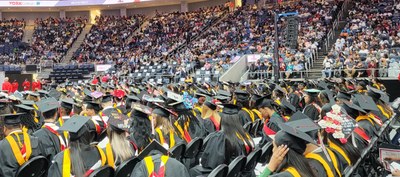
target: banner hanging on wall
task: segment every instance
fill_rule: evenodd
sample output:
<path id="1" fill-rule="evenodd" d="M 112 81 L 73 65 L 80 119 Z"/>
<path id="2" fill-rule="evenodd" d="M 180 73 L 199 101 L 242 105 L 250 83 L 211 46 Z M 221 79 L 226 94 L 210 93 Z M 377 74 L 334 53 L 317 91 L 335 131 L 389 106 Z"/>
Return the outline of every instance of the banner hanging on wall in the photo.
<path id="1" fill-rule="evenodd" d="M 0 7 L 63 7 L 68 6 L 99 5 L 110 5 L 119 4 L 132 3 L 136 3 L 150 1 L 155 1 L 153 0 L 57 0 L 51 0 L 45 1 L 41 0 L 35 1 L 28 1 L 22 0 L 20 1 L 16 0 L 14 1 L 0 1 Z"/>

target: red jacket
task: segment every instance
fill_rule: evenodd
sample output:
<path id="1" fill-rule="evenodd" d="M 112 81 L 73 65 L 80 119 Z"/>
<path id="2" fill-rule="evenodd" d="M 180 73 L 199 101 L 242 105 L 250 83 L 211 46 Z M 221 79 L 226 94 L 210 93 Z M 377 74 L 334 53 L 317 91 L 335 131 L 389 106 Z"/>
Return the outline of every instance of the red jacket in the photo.
<path id="1" fill-rule="evenodd" d="M 26 91 L 30 89 L 30 85 L 31 85 L 29 81 L 24 81 L 22 87 L 23 85 L 24 91 Z"/>
<path id="2" fill-rule="evenodd" d="M 92 84 L 95 85 L 98 83 L 98 79 L 96 78 L 92 80 Z"/>
<path id="3" fill-rule="evenodd" d="M 109 77 L 107 76 L 103 76 L 102 79 L 103 84 L 104 83 L 108 82 Z"/>
<path id="4" fill-rule="evenodd" d="M 40 86 L 41 88 L 40 83 L 38 80 L 37 82 L 33 82 L 32 85 L 32 91 L 40 90 Z"/>
<path id="5" fill-rule="evenodd" d="M 18 90 L 19 85 L 18 82 L 13 82 L 12 84 L 12 88 L 13 90 L 12 91 L 13 93 Z"/>
<path id="6" fill-rule="evenodd" d="M 2 90 L 8 91 L 8 93 L 12 93 L 13 88 L 12 87 L 11 83 L 7 81 L 8 82 L 4 82 L 2 85 Z"/>

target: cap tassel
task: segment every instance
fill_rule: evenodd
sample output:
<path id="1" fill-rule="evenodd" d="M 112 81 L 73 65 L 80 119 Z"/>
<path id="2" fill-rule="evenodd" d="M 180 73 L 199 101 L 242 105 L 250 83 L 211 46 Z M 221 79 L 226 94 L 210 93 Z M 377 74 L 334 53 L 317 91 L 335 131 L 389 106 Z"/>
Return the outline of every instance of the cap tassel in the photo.
<path id="1" fill-rule="evenodd" d="M 351 135 L 352 137 L 352 143 L 355 148 L 357 148 L 357 145 L 356 144 L 354 132 L 353 131 Z"/>

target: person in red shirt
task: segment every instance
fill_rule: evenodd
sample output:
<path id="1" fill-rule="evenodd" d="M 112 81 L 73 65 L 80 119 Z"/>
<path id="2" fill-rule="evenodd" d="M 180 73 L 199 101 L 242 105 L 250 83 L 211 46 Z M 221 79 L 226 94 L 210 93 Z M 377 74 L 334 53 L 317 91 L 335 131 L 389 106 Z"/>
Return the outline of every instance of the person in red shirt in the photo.
<path id="1" fill-rule="evenodd" d="M 39 80 L 34 81 L 36 82 L 32 82 L 32 91 L 36 91 L 40 89 L 40 85 L 41 85 Z"/>
<path id="2" fill-rule="evenodd" d="M 108 75 L 104 75 L 102 78 L 102 82 L 105 83 L 107 83 L 109 79 Z"/>
<path id="3" fill-rule="evenodd" d="M 31 85 L 29 81 L 26 79 L 25 78 L 25 82 L 24 80 L 22 87 L 23 86 L 24 91 L 28 91 L 29 90 Z"/>
<path id="4" fill-rule="evenodd" d="M 98 83 L 97 75 L 96 77 L 95 75 L 93 81 L 92 79 L 92 84 L 95 85 L 99 84 Z"/>
<path id="5" fill-rule="evenodd" d="M 2 90 L 4 91 L 8 91 L 8 93 L 11 93 L 13 89 L 11 83 L 9 82 L 9 78 L 7 77 L 5 77 L 4 82 L 2 85 Z"/>
<path id="6" fill-rule="evenodd" d="M 14 82 L 12 84 L 12 90 L 13 88 L 12 93 L 13 93 L 18 90 L 19 85 L 17 81 L 15 79 Z"/>

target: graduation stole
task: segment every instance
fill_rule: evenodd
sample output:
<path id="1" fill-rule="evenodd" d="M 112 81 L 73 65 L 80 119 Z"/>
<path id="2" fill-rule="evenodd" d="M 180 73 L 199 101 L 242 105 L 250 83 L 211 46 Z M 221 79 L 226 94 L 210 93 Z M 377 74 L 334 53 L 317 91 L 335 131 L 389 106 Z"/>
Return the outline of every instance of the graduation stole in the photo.
<path id="1" fill-rule="evenodd" d="M 165 141 L 164 136 L 160 128 L 157 128 L 155 129 L 157 133 L 159 136 L 160 140 L 160 144 L 163 145 L 165 144 Z M 174 133 L 171 129 L 170 131 L 170 141 L 169 146 L 170 148 L 174 147 L 175 143 Z"/>
<path id="2" fill-rule="evenodd" d="M 328 146 L 339 153 L 340 154 L 341 154 L 344 159 L 345 159 L 349 166 L 353 165 L 352 164 L 349 158 L 343 149 L 334 143 L 330 141 L 328 141 Z"/>
<path id="3" fill-rule="evenodd" d="M 269 136 L 270 135 L 274 135 L 277 133 L 271 129 L 267 126 L 267 120 L 265 124 L 264 122 L 263 128 L 263 132 L 267 135 Z"/>
<path id="4" fill-rule="evenodd" d="M 313 103 L 310 104 L 313 105 L 318 111 L 318 113 L 321 113 L 321 107 L 317 104 L 313 102 Z"/>
<path id="5" fill-rule="evenodd" d="M 99 116 L 101 120 L 104 124 L 105 128 L 109 125 L 104 121 L 103 117 L 109 117 L 106 115 L 101 111 L 99 113 Z"/>
<path id="6" fill-rule="evenodd" d="M 71 168 L 72 170 L 71 163 L 70 154 L 70 150 L 69 148 L 64 150 L 63 162 L 62 169 L 62 177 L 71 177 Z M 95 147 L 99 150 L 98 151 L 100 156 L 100 160 L 97 162 L 87 171 L 86 172 L 84 176 L 86 177 L 90 175 L 94 170 L 99 168 L 105 165 L 107 159 L 102 149 L 98 146 Z"/>
<path id="7" fill-rule="evenodd" d="M 254 146 L 253 144 L 247 144 L 247 143 L 243 137 L 238 133 L 236 131 L 236 136 L 242 141 L 243 141 L 245 148 L 247 154 L 251 152 Z M 246 133 L 246 137 L 248 140 L 252 138 L 247 134 Z"/>
<path id="8" fill-rule="evenodd" d="M 195 109 L 199 111 L 201 114 L 202 110 L 201 107 L 197 106 L 195 106 L 193 110 L 194 115 L 197 117 L 197 112 L 196 114 Z"/>
<path id="9" fill-rule="evenodd" d="M 339 166 L 338 161 L 335 154 L 328 148 L 326 148 L 327 151 L 329 156 L 332 161 L 332 163 L 338 176 L 341 177 L 342 175 L 341 176 L 341 171 L 339 170 Z"/>
<path id="10" fill-rule="evenodd" d="M 99 136 L 101 133 L 101 128 L 99 124 L 96 119 L 92 117 L 90 120 L 94 123 L 96 131 L 96 132 Z"/>
<path id="11" fill-rule="evenodd" d="M 283 171 L 285 171 L 289 172 L 293 177 L 301 177 L 300 173 L 297 171 L 298 170 L 293 167 L 288 167 L 288 168 Z"/>
<path id="12" fill-rule="evenodd" d="M 9 135 L 5 138 L 7 140 L 10 145 L 12 151 L 19 165 L 20 166 L 26 162 L 27 161 L 28 161 L 32 153 L 32 149 L 30 139 L 28 133 L 24 132 L 23 133 L 22 131 L 23 136 L 24 144 L 21 143 L 20 138 L 18 134 L 21 133 L 21 132 L 16 132 Z M 12 136 L 14 133 L 18 141 L 18 144 Z"/>
<path id="13" fill-rule="evenodd" d="M 355 134 L 356 133 L 369 143 L 370 143 L 370 137 L 366 134 L 364 130 L 358 127 L 357 126 L 354 130 Z"/>
<path id="14" fill-rule="evenodd" d="M 263 119 L 262 116 L 261 112 L 256 109 L 252 109 L 253 113 L 257 115 L 259 118 L 260 119 L 262 120 Z"/>
<path id="15" fill-rule="evenodd" d="M 279 99 L 275 99 L 275 101 L 273 101 L 279 105 L 281 105 L 281 101 Z"/>
<path id="16" fill-rule="evenodd" d="M 115 169 L 114 155 L 111 147 L 110 143 L 107 143 L 106 148 L 106 153 L 108 165 Z"/>
<path id="17" fill-rule="evenodd" d="M 36 111 L 40 110 L 39 109 L 36 104 L 33 104 L 34 109 L 35 107 L 34 115 L 34 119 L 35 123 L 39 123 L 38 115 Z"/>
<path id="18" fill-rule="evenodd" d="M 322 158 L 321 155 L 314 153 L 309 153 L 304 156 L 308 159 L 313 159 L 319 162 L 324 168 L 327 174 L 327 177 L 334 177 L 334 175 L 331 168 L 325 160 L 325 159 Z"/>
<path id="19" fill-rule="evenodd" d="M 63 134 L 66 141 L 67 147 L 68 147 L 69 133 L 67 131 L 63 131 Z M 63 117 L 59 118 L 59 121 L 60 127 L 64 124 L 64 120 L 61 118 Z"/>
<path id="20" fill-rule="evenodd" d="M 213 123 L 217 131 L 220 131 L 220 125 L 221 127 L 220 122 L 217 121 L 214 116 L 211 116 L 210 119 Z"/>
<path id="21" fill-rule="evenodd" d="M 68 133 L 67 131 L 62 132 L 64 133 L 64 138 L 56 131 L 60 128 L 59 127 L 52 123 L 45 123 L 42 128 L 45 128 L 53 134 L 57 136 L 60 142 L 60 150 L 62 151 L 67 148 L 68 148 L 68 136 L 65 136 L 69 134 Z M 62 126 L 61 122 L 60 125 Z M 65 141 L 64 139 L 65 137 Z"/>
<path id="22" fill-rule="evenodd" d="M 378 89 L 381 90 L 380 85 L 378 84 L 373 84 L 373 88 L 374 87 Z"/>
<path id="23" fill-rule="evenodd" d="M 147 169 L 148 175 L 148 177 L 164 177 L 165 175 L 165 167 L 167 162 L 169 158 L 168 156 L 162 155 L 161 158 L 160 168 L 159 168 L 158 172 L 155 172 L 154 169 L 154 163 L 152 157 L 152 156 L 145 157 L 144 160 Z"/>
<path id="24" fill-rule="evenodd" d="M 252 122 L 256 121 L 255 120 L 254 113 L 253 112 L 248 110 L 247 108 L 243 107 L 242 110 L 243 110 L 248 113 L 248 114 L 250 117 Z"/>
<path id="25" fill-rule="evenodd" d="M 189 123 L 190 123 L 190 119 L 186 119 L 188 120 L 184 123 L 184 127 L 182 128 L 178 121 L 175 121 L 174 126 L 175 124 L 175 126 L 178 130 L 181 135 L 186 142 L 189 143 L 192 139 L 188 131 Z"/>
<path id="26" fill-rule="evenodd" d="M 373 125 L 375 125 L 374 121 L 372 120 L 371 119 L 368 115 L 361 115 L 356 118 L 356 122 L 359 122 L 363 120 L 367 120 Z"/>
<path id="27" fill-rule="evenodd" d="M 379 109 L 384 116 L 389 119 L 391 118 L 391 113 L 386 112 L 386 111 L 381 105 L 377 104 L 378 109 Z"/>
<path id="28" fill-rule="evenodd" d="M 383 124 L 382 120 L 374 114 L 372 113 L 368 113 L 370 114 L 367 114 L 369 118 L 373 120 L 375 123 L 379 125 L 380 128 Z"/>

